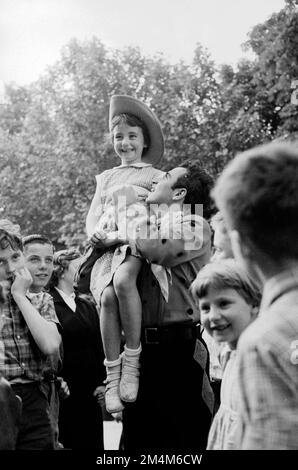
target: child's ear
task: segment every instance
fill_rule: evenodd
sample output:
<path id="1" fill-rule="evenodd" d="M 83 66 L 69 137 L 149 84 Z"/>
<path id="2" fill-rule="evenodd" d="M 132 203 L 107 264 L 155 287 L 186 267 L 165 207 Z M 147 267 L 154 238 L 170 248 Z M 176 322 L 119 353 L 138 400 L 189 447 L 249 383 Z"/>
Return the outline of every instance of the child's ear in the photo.
<path id="1" fill-rule="evenodd" d="M 258 316 L 259 310 L 259 306 L 253 306 L 252 309 L 252 316 L 254 319 Z"/>

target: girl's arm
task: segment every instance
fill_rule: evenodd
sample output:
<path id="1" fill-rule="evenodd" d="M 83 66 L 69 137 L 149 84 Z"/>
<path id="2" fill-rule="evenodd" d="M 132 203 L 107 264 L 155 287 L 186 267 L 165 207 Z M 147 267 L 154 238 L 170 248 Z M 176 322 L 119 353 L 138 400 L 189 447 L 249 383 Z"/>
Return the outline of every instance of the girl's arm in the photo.
<path id="1" fill-rule="evenodd" d="M 96 176 L 97 183 L 96 190 L 89 209 L 86 220 L 86 230 L 88 238 L 92 236 L 95 230 L 96 225 L 103 212 L 102 195 L 102 174 Z"/>
<path id="2" fill-rule="evenodd" d="M 38 311 L 32 304 L 26 296 L 28 289 L 32 283 L 32 279 L 30 273 L 27 268 L 23 268 L 14 274 L 16 275 L 11 287 L 11 293 L 22 314 L 31 333 L 38 347 L 45 355 L 58 354 L 61 341 L 61 337 L 56 324 L 43 318 Z"/>
<path id="3" fill-rule="evenodd" d="M 101 197 L 100 193 L 97 189 L 92 201 L 87 215 L 86 222 L 86 229 L 88 237 L 91 237 L 94 232 L 97 223 L 102 213 Z"/>

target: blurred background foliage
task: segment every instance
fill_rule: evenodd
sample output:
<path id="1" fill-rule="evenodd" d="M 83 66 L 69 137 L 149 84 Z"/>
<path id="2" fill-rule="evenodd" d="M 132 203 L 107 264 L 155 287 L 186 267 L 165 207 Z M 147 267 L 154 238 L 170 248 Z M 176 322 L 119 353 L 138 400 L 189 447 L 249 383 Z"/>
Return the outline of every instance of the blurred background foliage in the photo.
<path id="1" fill-rule="evenodd" d="M 262 24 L 256 25 L 249 33 L 245 48 L 254 52 L 253 60 L 241 60 L 234 69 L 231 65 L 216 66 L 209 54 L 199 43 L 195 49 L 192 63 L 169 64 L 161 53 L 152 57 L 145 57 L 138 48 L 131 47 L 120 50 L 109 49 L 96 37 L 84 43 L 74 39 L 62 49 L 60 60 L 52 66 L 35 82 L 28 86 L 6 85 L 4 101 L 0 107 L 0 217 L 7 217 L 20 224 L 24 234 L 39 232 L 48 235 L 58 248 L 67 245 L 85 245 L 85 219 L 95 188 L 95 175 L 118 163 L 107 134 L 109 101 L 112 94 L 126 94 L 135 96 L 144 101 L 153 109 L 161 121 L 165 135 L 166 149 L 160 168 L 167 169 L 177 166 L 187 158 L 199 159 L 215 178 L 227 162 L 238 152 L 260 143 L 276 139 L 294 139 L 298 137 L 298 106 L 291 102 L 293 80 L 298 80 L 298 12 L 295 0 L 285 0 L 285 7 Z"/>

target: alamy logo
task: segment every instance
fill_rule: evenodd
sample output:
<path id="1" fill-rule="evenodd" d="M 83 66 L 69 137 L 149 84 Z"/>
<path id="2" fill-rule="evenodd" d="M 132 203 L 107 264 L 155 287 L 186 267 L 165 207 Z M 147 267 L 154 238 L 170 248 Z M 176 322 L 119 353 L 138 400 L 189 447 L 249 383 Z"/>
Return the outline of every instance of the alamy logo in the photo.
<path id="1" fill-rule="evenodd" d="M 160 239 L 165 240 L 182 240 L 184 245 L 180 247 L 184 250 L 197 250 L 201 248 L 203 243 L 203 204 L 194 205 L 195 213 L 191 213 L 192 205 L 185 204 L 181 210 L 181 206 L 177 206 L 177 210 L 173 210 L 173 206 L 169 207 L 164 204 L 151 204 L 147 205 L 139 201 L 129 204 L 125 197 L 120 196 L 114 206 L 114 217 L 109 219 L 109 223 L 114 218 L 118 232 L 123 239 L 155 240 Z"/>

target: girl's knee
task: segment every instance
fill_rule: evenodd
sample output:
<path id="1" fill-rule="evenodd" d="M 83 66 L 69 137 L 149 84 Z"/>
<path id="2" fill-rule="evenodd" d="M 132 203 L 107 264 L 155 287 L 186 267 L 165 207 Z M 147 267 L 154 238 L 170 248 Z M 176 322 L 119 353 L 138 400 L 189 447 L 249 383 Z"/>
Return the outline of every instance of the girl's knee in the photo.
<path id="1" fill-rule="evenodd" d="M 134 257 L 129 257 L 122 265 L 121 264 L 115 273 L 113 281 L 114 288 L 117 296 L 121 295 L 125 296 L 129 295 L 131 290 L 136 288 L 137 277 L 141 267 L 141 263 L 139 259 Z"/>
<path id="2" fill-rule="evenodd" d="M 116 297 L 114 289 L 112 286 L 107 286 L 102 293 L 101 300 L 101 306 L 104 308 L 111 307 L 109 306 L 114 306 L 117 300 Z"/>
<path id="3" fill-rule="evenodd" d="M 129 273 L 124 274 L 122 271 L 121 276 L 119 272 L 119 274 L 114 276 L 114 283 L 113 281 L 115 291 L 117 296 L 122 295 L 127 296 L 132 288 L 136 287 L 136 280 L 134 276 L 129 275 Z"/>

